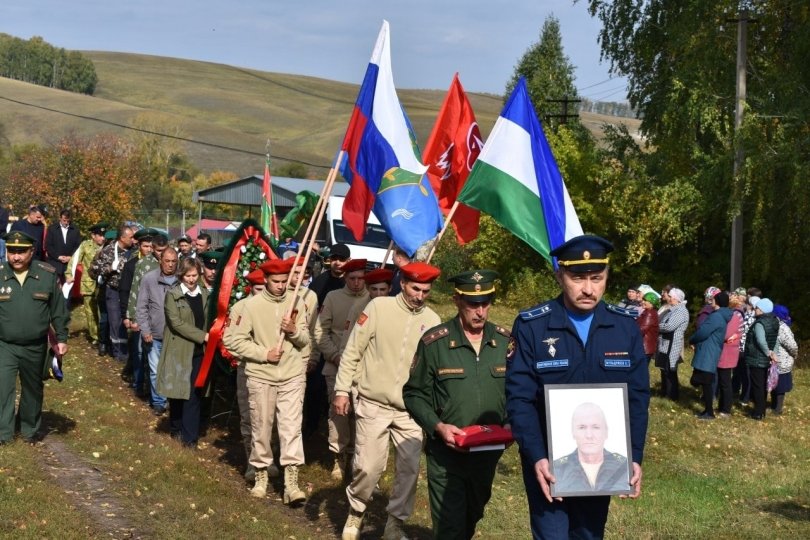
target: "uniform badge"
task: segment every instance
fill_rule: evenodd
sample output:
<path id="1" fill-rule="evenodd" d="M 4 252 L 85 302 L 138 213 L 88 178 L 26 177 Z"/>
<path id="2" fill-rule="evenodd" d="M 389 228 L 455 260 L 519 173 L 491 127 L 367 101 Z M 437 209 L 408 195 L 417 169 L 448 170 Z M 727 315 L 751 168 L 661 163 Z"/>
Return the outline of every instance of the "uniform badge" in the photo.
<path id="1" fill-rule="evenodd" d="M 471 278 L 477 282 L 479 282 L 482 278 L 483 280 L 483 276 L 476 271 L 471 277 Z"/>
<path id="2" fill-rule="evenodd" d="M 359 317 L 357 321 L 357 325 L 361 326 L 365 325 L 363 324 L 368 320 L 368 316 L 364 311 Z"/>
<path id="3" fill-rule="evenodd" d="M 511 361 L 515 354 L 517 349 L 517 345 L 514 336 L 510 336 L 506 351 L 506 360 Z"/>
<path id="4" fill-rule="evenodd" d="M 554 347 L 555 343 L 561 338 L 556 337 L 552 337 L 542 341 L 542 342 L 548 345 L 548 354 L 553 358 L 556 354 L 556 348 Z"/>

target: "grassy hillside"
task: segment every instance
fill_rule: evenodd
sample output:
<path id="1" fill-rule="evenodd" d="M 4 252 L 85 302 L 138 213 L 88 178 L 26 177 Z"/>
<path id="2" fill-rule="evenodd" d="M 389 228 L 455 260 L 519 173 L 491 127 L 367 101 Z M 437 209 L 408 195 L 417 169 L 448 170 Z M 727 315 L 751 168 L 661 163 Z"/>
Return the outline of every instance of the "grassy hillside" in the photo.
<path id="1" fill-rule="evenodd" d="M 122 135 L 135 132 L 111 124 L 126 126 L 147 124 L 157 131 L 240 150 L 244 152 L 186 143 L 186 149 L 194 163 L 204 171 L 229 170 L 241 175 L 257 173 L 263 165 L 261 155 L 269 138 L 276 164 L 285 158 L 309 164 L 314 172 L 324 175 L 341 141 L 357 94 L 358 86 L 310 77 L 257 71 L 220 64 L 126 53 L 86 52 L 95 64 L 99 79 L 96 95 L 91 97 L 68 93 L 0 78 L 0 99 L 0 120 L 9 144 L 48 143 L 70 132 L 88 135 L 109 130 Z M 422 145 L 426 142 L 446 89 L 434 90 L 398 90 Z M 486 94 L 469 94 L 483 134 L 487 136 L 502 106 L 502 97 Z M 632 131 L 637 129 L 638 121 L 582 113 L 583 122 L 599 136 L 603 121 L 628 123 Z"/>

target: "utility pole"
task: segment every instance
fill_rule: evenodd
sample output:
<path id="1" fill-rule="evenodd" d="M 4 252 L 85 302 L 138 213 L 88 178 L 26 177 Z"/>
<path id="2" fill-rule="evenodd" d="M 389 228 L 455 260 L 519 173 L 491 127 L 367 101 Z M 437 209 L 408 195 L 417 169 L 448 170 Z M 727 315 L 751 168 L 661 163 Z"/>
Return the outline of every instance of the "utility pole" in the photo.
<path id="1" fill-rule="evenodd" d="M 566 124 L 569 118 L 577 118 L 578 114 L 568 114 L 569 104 L 580 103 L 582 99 L 571 99 L 566 95 L 561 99 L 553 99 L 545 100 L 546 103 L 562 103 L 562 114 L 547 114 L 543 116 L 547 121 L 551 119 L 559 119 L 559 124 Z"/>
<path id="2" fill-rule="evenodd" d="M 734 131 L 736 144 L 736 149 L 733 170 L 733 175 L 735 182 L 740 174 L 744 158 L 744 150 L 738 138 L 743 119 L 746 97 L 747 36 L 747 23 L 754 20 L 749 18 L 748 10 L 742 10 L 738 19 L 728 19 L 729 22 L 737 22 L 738 36 L 736 70 L 736 99 Z M 733 218 L 731 232 L 730 277 L 729 287 L 732 291 L 742 284 L 743 234 L 743 219 L 741 206 Z"/>

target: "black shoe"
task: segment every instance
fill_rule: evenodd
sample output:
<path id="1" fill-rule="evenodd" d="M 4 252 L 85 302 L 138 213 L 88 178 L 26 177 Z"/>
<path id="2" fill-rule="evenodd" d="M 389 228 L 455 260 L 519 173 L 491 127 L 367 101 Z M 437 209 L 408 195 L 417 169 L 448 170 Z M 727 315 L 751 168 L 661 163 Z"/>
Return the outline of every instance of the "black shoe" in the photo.
<path id="1" fill-rule="evenodd" d="M 24 442 L 31 445 L 36 445 L 40 444 L 44 436 L 40 433 L 35 433 L 35 434 L 28 437 L 23 437 Z"/>
<path id="2" fill-rule="evenodd" d="M 165 414 L 167 410 L 167 408 L 162 406 L 155 406 L 157 407 L 153 407 L 153 413 L 154 415 L 159 417 Z"/>
<path id="3" fill-rule="evenodd" d="M 715 419 L 715 415 L 705 411 L 703 412 L 695 415 L 697 419 L 704 420 L 711 420 Z"/>
<path id="4" fill-rule="evenodd" d="M 104 356 L 108 354 L 107 348 L 106 344 L 102 343 L 99 343 L 98 348 L 98 355 L 100 356 Z"/>
<path id="5" fill-rule="evenodd" d="M 765 415 L 758 414 L 754 414 L 752 413 L 748 415 L 750 419 L 761 421 L 763 420 L 764 416 Z"/>

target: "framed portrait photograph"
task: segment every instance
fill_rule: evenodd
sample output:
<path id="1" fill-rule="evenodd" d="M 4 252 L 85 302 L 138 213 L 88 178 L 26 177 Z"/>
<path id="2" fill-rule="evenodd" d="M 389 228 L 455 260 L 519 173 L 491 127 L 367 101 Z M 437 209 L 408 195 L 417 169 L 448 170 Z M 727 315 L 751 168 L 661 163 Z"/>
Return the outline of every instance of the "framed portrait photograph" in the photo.
<path id="1" fill-rule="evenodd" d="M 545 385 L 545 399 L 550 468 L 557 481 L 551 485 L 551 495 L 557 497 L 578 496 L 615 495 L 632 493 L 629 482 L 631 474 L 631 449 L 627 387 L 625 383 L 612 384 L 583 384 Z"/>

